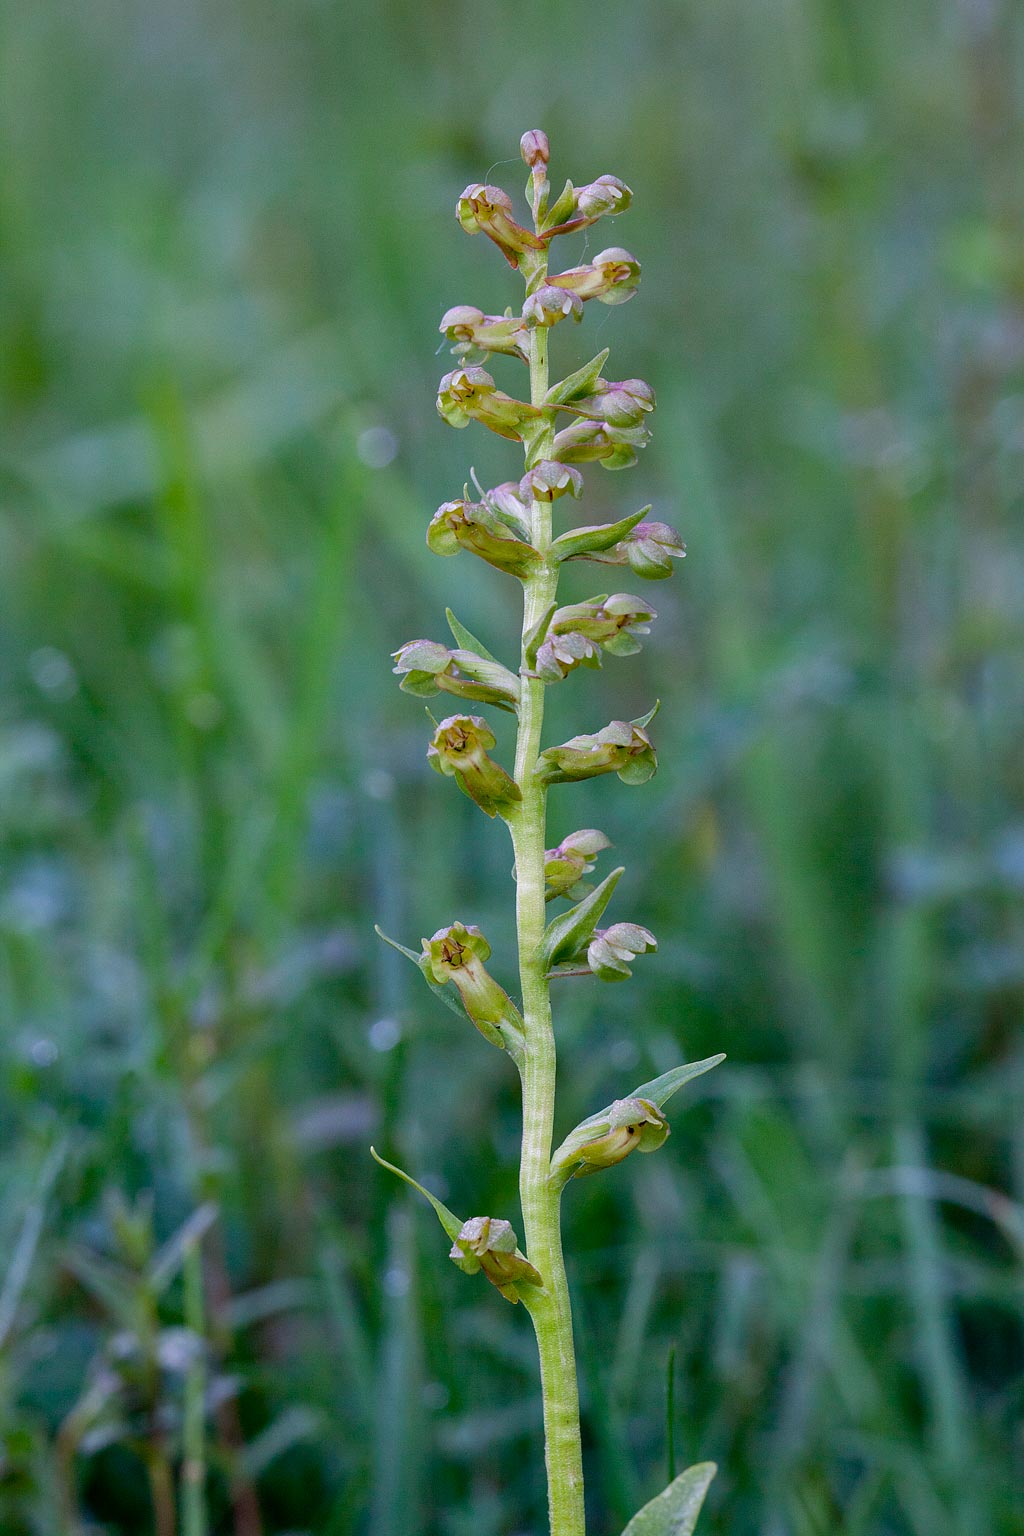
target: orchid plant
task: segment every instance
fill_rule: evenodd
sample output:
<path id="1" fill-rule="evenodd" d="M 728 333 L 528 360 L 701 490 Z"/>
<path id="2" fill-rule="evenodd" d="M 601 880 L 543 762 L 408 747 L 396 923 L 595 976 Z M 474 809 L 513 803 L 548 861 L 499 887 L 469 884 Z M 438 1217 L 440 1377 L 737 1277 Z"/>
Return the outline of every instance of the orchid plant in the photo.
<path id="1" fill-rule="evenodd" d="M 649 580 L 668 577 L 685 551 L 678 534 L 644 508 L 609 524 L 577 526 L 556 535 L 553 515 L 582 495 L 581 463 L 616 469 L 632 466 L 648 440 L 655 392 L 640 379 L 606 379 L 607 349 L 556 383 L 549 378 L 549 336 L 556 324 L 581 320 L 587 304 L 621 305 L 636 295 L 641 266 L 627 250 L 611 245 L 584 265 L 550 271 L 553 241 L 628 209 L 631 189 L 611 174 L 550 197 L 548 137 L 536 129 L 521 138 L 531 222 L 518 223 L 509 194 L 494 185 L 471 184 L 457 201 L 457 219 L 466 233 L 486 235 L 526 283 L 521 311 L 492 316 L 465 304 L 448 310 L 440 324 L 458 364 L 438 386 L 437 411 L 453 428 L 478 423 L 525 450 L 523 478 L 443 503 L 429 524 L 426 543 L 439 556 L 471 553 L 521 582 L 524 597 L 520 658 L 515 670 L 498 660 L 448 611 L 453 646 L 427 639 L 412 640 L 394 653 L 401 689 L 424 699 L 449 694 L 456 712 L 433 722 L 427 758 L 489 817 L 504 820 L 513 841 L 520 1005 L 487 969 L 491 948 L 479 927 L 455 920 L 422 941 L 420 953 L 396 944 L 420 969 L 429 987 L 515 1062 L 522 1082 L 523 1118 L 520 1171 L 523 1245 L 509 1220 L 492 1214 L 462 1219 L 402 1170 L 372 1154 L 429 1200 L 451 1245 L 449 1257 L 466 1276 L 485 1276 L 509 1303 L 522 1302 L 532 1321 L 539 1353 L 551 1536 L 585 1536 L 585 1517 L 579 1405 L 571 1310 L 560 1230 L 562 1192 L 573 1179 L 602 1173 L 636 1152 L 653 1153 L 670 1135 L 664 1106 L 679 1087 L 722 1061 L 722 1055 L 678 1067 L 629 1091 L 581 1122 L 552 1150 L 555 1119 L 556 1049 L 550 993 L 553 980 L 569 976 L 624 981 L 637 958 L 658 948 L 648 929 L 627 920 L 600 927 L 623 868 L 615 868 L 594 886 L 588 879 L 610 840 L 587 827 L 546 848 L 546 812 L 549 789 L 612 773 L 627 785 L 643 785 L 658 768 L 649 728 L 656 710 L 547 747 L 541 742 L 546 692 L 580 667 L 601 667 L 603 655 L 633 655 L 656 614 L 647 600 L 622 591 L 559 607 L 557 591 L 561 567 L 568 561 L 593 561 Z M 705 1462 L 681 1474 L 630 1521 L 624 1536 L 690 1536 L 716 1468 Z M 518 720 L 515 759 L 511 772 L 494 758 L 495 735 L 477 707 L 507 711 Z M 529 400 L 504 393 L 483 365 L 493 355 L 517 360 L 529 369 Z"/>

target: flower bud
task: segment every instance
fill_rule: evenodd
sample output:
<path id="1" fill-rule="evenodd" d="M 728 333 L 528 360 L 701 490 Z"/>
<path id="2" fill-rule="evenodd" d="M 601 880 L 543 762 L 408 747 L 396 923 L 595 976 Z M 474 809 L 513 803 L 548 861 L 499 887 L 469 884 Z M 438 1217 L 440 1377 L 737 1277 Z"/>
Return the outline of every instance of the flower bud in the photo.
<path id="1" fill-rule="evenodd" d="M 492 352 L 516 356 L 528 361 L 525 331 L 521 320 L 509 314 L 505 316 L 491 316 L 472 306 L 463 305 L 450 308 L 443 317 L 438 330 L 453 343 L 452 354 L 461 357 L 476 351 Z"/>
<path id="2" fill-rule="evenodd" d="M 478 927 L 458 922 L 439 930 L 428 940 L 422 939 L 421 969 L 437 984 L 453 983 L 459 992 L 467 1014 L 480 1031 L 493 1043 L 503 1046 L 502 1028 L 522 1031 L 522 1019 L 505 991 L 490 975 L 483 963 L 490 957 L 490 946 Z"/>
<path id="3" fill-rule="evenodd" d="M 524 252 L 543 249 L 543 241 L 513 220 L 511 199 L 502 189 L 484 184 L 471 184 L 464 191 L 457 203 L 457 217 L 463 229 L 469 234 L 484 233 L 496 244 L 512 267 L 518 267 L 520 257 Z"/>
<path id="4" fill-rule="evenodd" d="M 523 502 L 536 501 L 551 502 L 568 493 L 577 499 L 581 496 L 583 487 L 582 476 L 578 470 L 554 460 L 541 460 L 520 479 L 518 490 Z"/>
<path id="5" fill-rule="evenodd" d="M 548 784 L 572 782 L 614 772 L 627 784 L 645 783 L 657 771 L 657 756 L 645 729 L 634 722 L 613 721 L 601 731 L 593 735 L 581 735 L 541 753 L 538 762 L 538 776 Z"/>
<path id="6" fill-rule="evenodd" d="M 607 550 L 589 553 L 575 558 L 587 558 L 603 563 L 622 565 L 628 564 L 636 575 L 649 579 L 661 579 L 672 575 L 672 558 L 684 558 L 686 551 L 679 534 L 666 523 L 654 521 L 641 521 L 634 526 L 626 536 Z"/>
<path id="7" fill-rule="evenodd" d="M 601 379 L 597 384 L 594 394 L 576 399 L 561 408 L 602 421 L 614 427 L 634 427 L 642 423 L 644 416 L 655 409 L 656 401 L 653 389 L 642 380 L 636 379 L 614 382 Z"/>
<path id="8" fill-rule="evenodd" d="M 441 691 L 475 702 L 486 703 L 513 710 L 519 705 L 519 683 L 515 675 L 498 663 L 465 649 L 451 649 L 430 640 L 416 640 L 401 647 L 395 654 L 394 674 L 401 676 L 401 689 L 418 697 L 434 697 Z"/>
<path id="9" fill-rule="evenodd" d="M 576 897 L 576 888 L 583 879 L 592 872 L 597 854 L 612 845 L 606 835 L 595 829 L 583 829 L 568 835 L 555 849 L 545 851 L 544 866 L 547 901 L 562 896 Z"/>
<path id="10" fill-rule="evenodd" d="M 521 154 L 524 162 L 530 169 L 534 169 L 538 164 L 545 166 L 549 163 L 550 149 L 548 137 L 543 130 L 529 130 L 522 135 L 520 145 Z"/>
<path id="11" fill-rule="evenodd" d="M 490 817 L 499 814 L 505 817 L 513 805 L 521 800 L 521 792 L 513 779 L 487 754 L 497 740 L 483 718 L 472 716 L 452 716 L 442 721 L 438 726 L 427 752 L 428 761 L 435 770 L 446 776 L 453 776 L 461 789 Z"/>
<path id="12" fill-rule="evenodd" d="M 442 504 L 433 517 L 427 531 L 426 539 L 428 546 L 434 553 L 445 556 L 455 555 L 461 548 L 469 550 L 496 568 L 523 578 L 541 561 L 536 548 L 516 536 L 495 512 L 483 504 L 454 501 Z"/>
<path id="13" fill-rule="evenodd" d="M 516 1234 L 510 1223 L 504 1220 L 490 1217 L 474 1217 L 465 1222 L 454 1241 L 448 1257 L 464 1272 L 471 1275 L 482 1271 L 486 1277 L 506 1298 L 515 1303 L 519 1300 L 518 1287 L 524 1284 L 539 1286 L 543 1284 L 541 1275 L 519 1250 Z"/>
<path id="14" fill-rule="evenodd" d="M 483 368 L 471 366 L 454 370 L 444 376 L 438 385 L 437 412 L 453 427 L 462 429 L 472 420 L 476 420 L 504 438 L 521 442 L 524 427 L 540 417 L 539 409 L 527 403 L 515 400 L 498 390 L 491 375 Z"/>
<path id="15" fill-rule="evenodd" d="M 622 248 L 609 248 L 597 255 L 591 263 L 549 277 L 549 283 L 577 293 L 584 301 L 594 298 L 603 303 L 611 305 L 623 304 L 634 296 L 640 280 L 641 266 L 630 253 Z"/>
<path id="16" fill-rule="evenodd" d="M 569 316 L 579 322 L 583 317 L 583 301 L 577 293 L 569 289 L 551 284 L 544 284 L 526 298 L 522 311 L 522 320 L 528 325 L 538 327 L 550 327 Z"/>
<path id="17" fill-rule="evenodd" d="M 578 1163 L 574 1176 L 583 1177 L 619 1163 L 635 1150 L 647 1153 L 657 1150 L 671 1133 L 667 1119 L 653 1103 L 640 1097 L 613 1101 L 604 1118 L 604 1128 L 594 1127 L 598 1133 L 574 1149 L 573 1160 Z"/>
<path id="18" fill-rule="evenodd" d="M 592 972 L 601 979 L 607 981 L 623 980 L 631 977 L 630 963 L 637 955 L 657 951 L 657 941 L 647 929 L 631 923 L 618 923 L 605 930 L 596 929 L 587 951 L 587 962 Z"/>

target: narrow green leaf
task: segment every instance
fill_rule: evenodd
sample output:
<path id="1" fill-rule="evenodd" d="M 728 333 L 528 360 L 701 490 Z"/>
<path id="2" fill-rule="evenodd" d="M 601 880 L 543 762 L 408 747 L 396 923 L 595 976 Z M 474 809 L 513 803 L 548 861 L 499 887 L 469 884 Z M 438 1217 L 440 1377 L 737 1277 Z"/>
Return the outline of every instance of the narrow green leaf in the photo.
<path id="1" fill-rule="evenodd" d="M 629 1097 L 645 1099 L 653 1103 L 660 1109 L 684 1084 L 714 1068 L 727 1058 L 724 1052 L 694 1063 L 681 1065 L 632 1090 Z"/>
<path id="2" fill-rule="evenodd" d="M 151 1261 L 148 1272 L 148 1278 L 155 1294 L 161 1295 L 176 1276 L 184 1263 L 190 1248 L 199 1243 L 216 1219 L 219 1210 L 215 1202 L 206 1202 L 193 1212 L 159 1250 Z"/>
<path id="3" fill-rule="evenodd" d="M 609 355 L 607 347 L 585 365 L 551 387 L 546 394 L 544 403 L 548 406 L 564 404 L 576 398 L 591 394 Z"/>
<path id="4" fill-rule="evenodd" d="M 441 1225 L 453 1242 L 465 1224 L 453 1212 L 419 1183 L 397 1166 L 382 1158 L 371 1144 L 370 1151 L 371 1155 L 378 1164 L 394 1174 L 426 1198 L 433 1208 Z"/>
<path id="5" fill-rule="evenodd" d="M 681 1474 L 665 1489 L 632 1517 L 621 1536 L 692 1536 L 708 1489 L 717 1471 L 715 1463 L 708 1462 L 695 1465 Z"/>
<path id="6" fill-rule="evenodd" d="M 607 906 L 616 885 L 624 872 L 624 866 L 613 871 L 581 902 L 556 918 L 548 925 L 541 948 L 541 955 L 546 967 L 576 955 L 589 941 L 600 918 Z"/>
<path id="7" fill-rule="evenodd" d="M 446 618 L 452 634 L 459 648 L 474 652 L 485 660 L 490 662 L 497 666 L 503 665 L 489 652 L 482 642 L 463 626 L 455 616 L 450 608 L 446 608 Z"/>
<path id="8" fill-rule="evenodd" d="M 650 505 L 614 523 L 581 527 L 568 531 L 553 542 L 551 552 L 555 559 L 561 561 L 606 551 L 622 540 L 652 509 Z"/>
<path id="9" fill-rule="evenodd" d="M 536 663 L 538 650 L 545 637 L 552 618 L 556 610 L 557 605 L 553 602 L 529 632 L 524 643 L 524 658 L 527 665 L 532 668 Z"/>
<path id="10" fill-rule="evenodd" d="M 462 1020 L 469 1018 L 459 996 L 445 985 L 438 984 L 422 964 L 422 952 L 418 953 L 387 936 L 379 926 L 375 925 L 374 930 L 380 939 L 414 963 L 431 990 L 447 1008 Z"/>

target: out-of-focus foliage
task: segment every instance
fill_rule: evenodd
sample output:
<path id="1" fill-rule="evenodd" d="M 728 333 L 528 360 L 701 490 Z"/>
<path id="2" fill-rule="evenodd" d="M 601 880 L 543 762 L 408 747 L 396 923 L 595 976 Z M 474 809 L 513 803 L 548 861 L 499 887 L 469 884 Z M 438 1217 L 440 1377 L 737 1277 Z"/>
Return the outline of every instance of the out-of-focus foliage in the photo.
<path id="1" fill-rule="evenodd" d="M 614 781 L 555 791 L 551 845 L 577 825 L 607 828 L 628 867 L 620 892 L 662 941 L 628 990 L 564 981 L 560 1134 L 638 1079 L 725 1048 L 730 1062 L 694 1087 L 663 1154 L 571 1186 L 564 1201 L 581 1351 L 593 1532 L 612 1533 L 665 1481 L 665 1359 L 675 1346 L 678 1459 L 721 1464 L 703 1521 L 711 1536 L 1020 1536 L 1023 1523 L 1024 821 L 1024 194 L 1020 167 L 1022 12 L 1011 0 L 593 1 L 509 6 L 173 0 L 134 5 L 9 0 L 0 12 L 0 497 L 0 1053 L 0 1531 L 142 1533 L 175 1491 L 183 1416 L 206 1384 L 210 1529 L 235 1536 L 502 1536 L 543 1526 L 538 1401 L 528 1320 L 445 1263 L 434 1221 L 368 1160 L 370 1135 L 401 1126 L 388 1152 L 459 1210 L 516 1217 L 518 1091 L 508 1061 L 437 1003 L 371 923 L 412 944 L 454 918 L 485 928 L 497 977 L 512 990 L 507 839 L 427 767 L 418 706 L 394 687 L 389 651 L 427 628 L 441 598 L 506 662 L 516 625 L 510 581 L 426 552 L 428 516 L 464 485 L 471 451 L 485 484 L 513 474 L 506 448 L 442 431 L 433 409 L 438 319 L 450 304 L 503 305 L 501 268 L 453 220 L 458 190 L 483 176 L 520 190 L 519 133 L 539 123 L 551 134 L 554 173 L 621 171 L 635 191 L 627 232 L 645 276 L 616 355 L 659 390 L 658 430 L 633 489 L 689 546 L 640 665 L 556 690 L 550 738 L 627 717 L 661 697 L 659 775 L 641 802 Z M 206 1328 L 186 1311 L 174 1234 L 209 1201 L 221 1215 L 204 1237 Z M 579 517 L 602 521 L 623 484 L 593 469 Z M 590 596 L 585 570 L 571 569 L 570 601 Z M 596 344 L 621 337 L 611 309 Z"/>

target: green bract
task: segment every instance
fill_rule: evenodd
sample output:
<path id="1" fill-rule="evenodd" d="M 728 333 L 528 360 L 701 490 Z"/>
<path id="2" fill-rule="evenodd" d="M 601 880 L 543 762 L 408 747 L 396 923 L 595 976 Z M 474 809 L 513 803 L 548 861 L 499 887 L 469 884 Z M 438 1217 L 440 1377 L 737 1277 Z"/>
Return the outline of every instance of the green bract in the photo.
<path id="1" fill-rule="evenodd" d="M 633 194 L 615 175 L 550 194 L 548 137 L 537 128 L 521 137 L 531 219 L 521 223 L 502 187 L 472 183 L 457 200 L 457 218 L 467 233 L 487 235 L 526 282 L 522 305 L 495 316 L 467 303 L 447 310 L 440 327 L 460 362 L 438 386 L 437 411 L 455 429 L 476 423 L 524 449 L 523 473 L 486 490 L 444 502 L 428 524 L 427 544 L 439 556 L 467 550 L 522 582 L 524 602 L 518 652 L 496 657 L 448 611 L 453 647 L 428 638 L 410 641 L 393 654 L 402 689 L 424 699 L 441 693 L 516 716 L 515 774 L 491 757 L 497 739 L 486 719 L 457 713 L 434 725 L 427 758 L 487 815 L 507 823 L 513 846 L 521 1007 L 488 971 L 491 947 L 477 926 L 453 922 L 422 941 L 419 952 L 387 940 L 418 967 L 434 994 L 493 1044 L 505 1047 L 521 1075 L 524 1107 L 520 1174 L 523 1250 L 509 1221 L 485 1215 L 463 1221 L 399 1169 L 385 1164 L 428 1198 L 451 1241 L 450 1259 L 465 1274 L 483 1274 L 510 1301 L 522 1300 L 533 1322 L 540 1359 L 551 1536 L 585 1536 L 582 1457 L 570 1303 L 560 1235 L 560 1197 L 568 1180 L 610 1168 L 634 1153 L 654 1153 L 670 1135 L 664 1103 L 684 1082 L 715 1065 L 721 1056 L 676 1069 L 630 1091 L 579 1124 L 552 1155 L 556 1065 L 550 987 L 556 977 L 627 981 L 636 957 L 658 949 L 653 933 L 633 922 L 604 919 L 624 870 L 617 866 L 591 889 L 587 879 L 610 840 L 597 829 L 580 829 L 545 848 L 548 793 L 581 780 L 615 773 L 625 784 L 642 785 L 657 769 L 648 729 L 656 710 L 547 747 L 543 739 L 546 687 L 610 655 L 632 656 L 656 617 L 649 602 L 624 591 L 559 605 L 558 578 L 566 561 L 589 559 L 649 578 L 667 577 L 684 550 L 678 534 L 666 523 L 649 520 L 650 506 L 611 522 L 558 531 L 555 522 L 585 492 L 581 464 L 626 469 L 649 440 L 655 392 L 643 379 L 606 379 L 607 348 L 561 379 L 551 380 L 547 353 L 552 329 L 568 317 L 579 322 L 589 301 L 618 306 L 636 295 L 641 266 L 626 249 L 610 246 L 582 265 L 551 272 L 548 249 L 558 237 L 627 210 Z M 708 1482 L 707 1467 L 693 1468 L 634 1518 L 627 1536 L 690 1536 Z M 507 369 L 529 366 L 529 399 L 505 392 L 476 360 L 482 355 Z"/>

